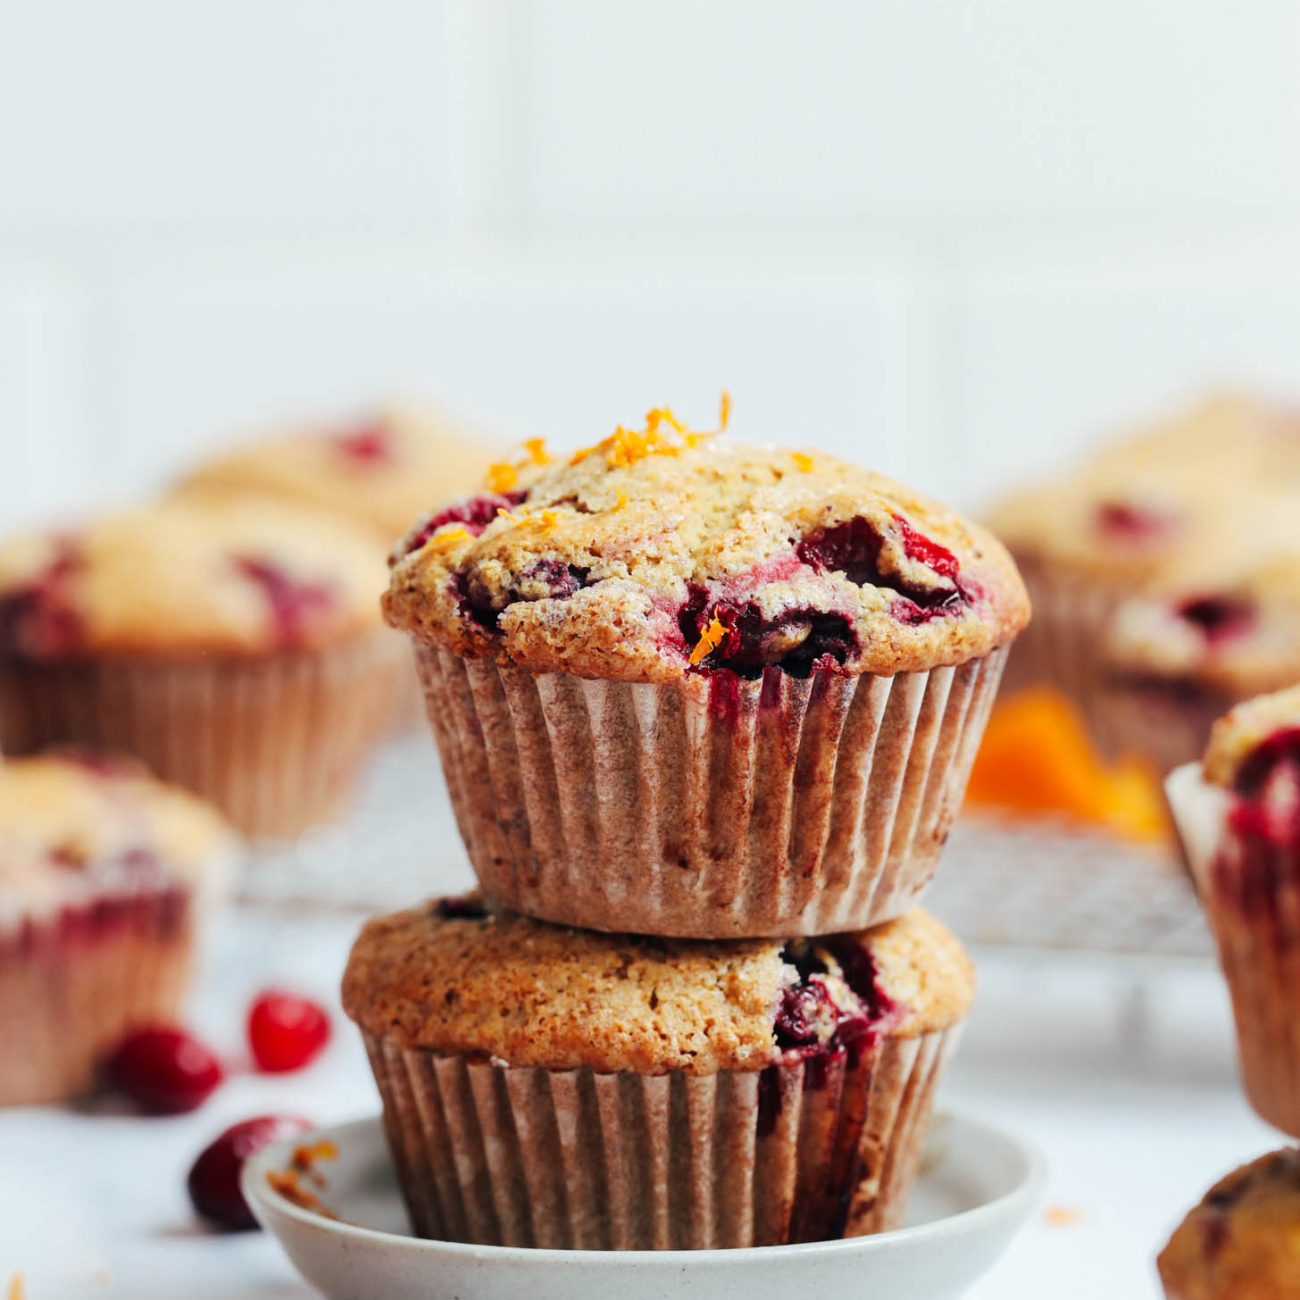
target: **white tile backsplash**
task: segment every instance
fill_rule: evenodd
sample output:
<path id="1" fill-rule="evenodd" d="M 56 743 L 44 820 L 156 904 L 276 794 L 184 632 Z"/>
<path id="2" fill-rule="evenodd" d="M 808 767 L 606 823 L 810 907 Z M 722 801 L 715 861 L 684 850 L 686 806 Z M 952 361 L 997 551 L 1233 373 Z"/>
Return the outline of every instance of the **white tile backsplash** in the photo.
<path id="1" fill-rule="evenodd" d="M 285 415 L 357 407 L 385 393 L 434 393 L 514 432 L 588 439 L 666 399 L 703 423 L 724 385 L 735 393 L 737 428 L 759 437 L 809 441 L 867 459 L 935 493 L 971 503 L 1128 416 L 1229 378 L 1300 392 L 1300 81 L 1293 76 L 1300 10 L 1285 0 L 1230 6 L 1170 0 L 1099 0 L 1086 11 L 1026 1 L 779 5 L 773 0 L 604 6 L 579 0 L 375 0 L 375 4 L 233 1 L 216 9 L 131 0 L 109 7 L 91 0 L 0 1 L 0 509 L 4 519 L 147 488 L 204 446 Z"/>

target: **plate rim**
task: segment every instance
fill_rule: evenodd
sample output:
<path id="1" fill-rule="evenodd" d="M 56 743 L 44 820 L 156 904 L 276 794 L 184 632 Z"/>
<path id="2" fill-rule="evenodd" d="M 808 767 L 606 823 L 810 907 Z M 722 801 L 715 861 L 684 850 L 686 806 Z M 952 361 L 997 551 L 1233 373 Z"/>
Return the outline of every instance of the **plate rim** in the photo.
<path id="1" fill-rule="evenodd" d="M 592 1267 L 638 1264 L 713 1266 L 763 1261 L 776 1254 L 785 1259 L 824 1254 L 881 1252 L 956 1232 L 977 1231 L 984 1221 L 1010 1216 L 1022 1222 L 1043 1198 L 1048 1174 L 1047 1158 L 1038 1144 L 985 1118 L 962 1109 L 944 1109 L 934 1119 L 975 1129 L 1014 1149 L 1025 1165 L 1024 1175 L 1011 1189 L 978 1205 L 929 1222 L 863 1236 L 820 1241 L 758 1246 L 668 1250 L 616 1250 L 487 1245 L 418 1237 L 330 1219 L 289 1200 L 269 1185 L 264 1174 L 273 1165 L 282 1164 L 293 1148 L 323 1139 L 341 1144 L 349 1132 L 376 1130 L 384 1142 L 381 1113 L 325 1125 L 271 1143 L 249 1156 L 239 1177 L 242 1193 L 260 1224 L 278 1238 L 267 1222 L 268 1213 L 283 1216 L 310 1230 L 368 1244 L 433 1256 L 448 1255 L 487 1262 L 527 1261 Z"/>

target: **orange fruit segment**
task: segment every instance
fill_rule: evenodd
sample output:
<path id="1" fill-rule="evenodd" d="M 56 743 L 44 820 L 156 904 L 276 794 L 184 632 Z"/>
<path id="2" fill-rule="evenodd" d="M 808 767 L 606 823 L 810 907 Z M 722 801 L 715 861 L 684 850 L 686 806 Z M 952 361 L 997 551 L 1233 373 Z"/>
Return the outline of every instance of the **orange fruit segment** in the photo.
<path id="1" fill-rule="evenodd" d="M 1127 838 L 1146 841 L 1163 839 L 1167 834 L 1167 819 L 1155 770 L 1137 756 L 1128 756 L 1113 764 L 1105 763 L 1092 746 L 1082 716 L 1068 699 L 1053 690 L 1034 687 L 998 701 L 989 722 L 968 786 L 968 804 L 1026 815 L 1054 814 L 1104 827 Z"/>

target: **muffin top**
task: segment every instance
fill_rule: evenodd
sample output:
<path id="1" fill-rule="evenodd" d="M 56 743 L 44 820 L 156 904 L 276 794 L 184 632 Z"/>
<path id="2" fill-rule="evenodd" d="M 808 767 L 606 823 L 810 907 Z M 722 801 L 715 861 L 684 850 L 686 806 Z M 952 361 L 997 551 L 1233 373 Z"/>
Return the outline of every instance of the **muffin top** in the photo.
<path id="1" fill-rule="evenodd" d="M 31 758 L 7 759 L 0 766 L 0 922 L 9 914 L 48 910 L 83 897 L 104 892 L 127 891 L 171 879 L 213 888 L 233 863 L 238 841 L 215 809 L 189 793 L 157 781 L 131 760 L 70 751 Z"/>
<path id="2" fill-rule="evenodd" d="M 1241 533 L 1254 531 L 1262 501 L 1280 494 L 1295 501 L 1300 493 L 1300 417 L 1293 411 L 1243 396 L 1218 396 L 1156 425 L 1122 436 L 1059 478 L 1019 491 L 992 512 L 990 524 L 1022 562 L 1051 565 L 1094 577 L 1105 576 L 1139 588 L 1162 584 L 1171 567 L 1214 564 L 1224 551 L 1241 553 Z"/>
<path id="3" fill-rule="evenodd" d="M 938 922 L 919 910 L 867 932 L 814 940 L 706 942 L 613 935 L 560 927 L 490 908 L 475 896 L 442 900 L 369 921 L 354 945 L 343 980 L 343 1007 L 365 1032 L 411 1048 L 486 1056 L 518 1066 L 617 1072 L 710 1074 L 722 1070 L 758 1070 L 774 1063 L 853 1048 L 882 1035 L 909 1037 L 953 1024 L 967 1014 L 973 995 L 973 969 L 961 944 Z"/>
<path id="4" fill-rule="evenodd" d="M 1300 681 L 1300 552 L 1261 546 L 1251 553 L 1239 534 L 1237 550 L 1221 549 L 1217 564 L 1205 563 L 1197 574 L 1171 569 L 1163 591 L 1130 598 L 1117 608 L 1102 651 L 1109 672 L 1123 678 L 1190 679 L 1239 698 L 1270 692 Z"/>
<path id="5" fill-rule="evenodd" d="M 382 584 L 382 568 L 371 535 L 332 516 L 260 498 L 215 502 L 171 502 L 98 518 L 79 528 L 21 534 L 0 545 L 0 654 L 38 660 L 124 655 L 182 659 L 207 655 L 256 656 L 320 647 L 347 638 L 380 622 L 375 594 Z"/>
<path id="6" fill-rule="evenodd" d="M 726 669 L 753 678 L 770 666 L 804 677 L 815 667 L 851 673 L 890 673 L 965 662 L 1010 641 L 1028 620 L 1028 600 L 1007 552 L 988 532 L 881 476 L 819 453 L 755 448 L 687 430 L 667 411 L 651 411 L 643 430 L 623 430 L 557 464 L 536 444 L 523 464 L 494 480 L 495 490 L 442 508 L 412 532 L 396 554 L 385 610 L 389 621 L 423 640 L 469 657 L 497 656 L 535 671 L 634 681 L 672 681 L 688 672 Z"/>
<path id="7" fill-rule="evenodd" d="M 1286 1148 L 1241 1167 L 1214 1185 L 1174 1232 L 1157 1262 L 1168 1300 L 1286 1300 L 1297 1295 L 1297 1281 L 1300 1277 L 1300 1150 Z"/>
<path id="8" fill-rule="evenodd" d="M 404 533 L 430 502 L 472 490 L 483 475 L 495 448 L 487 436 L 444 412 L 427 406 L 391 405 L 354 424 L 306 426 L 240 446 L 199 466 L 177 486 L 180 495 L 264 494 L 330 511 L 376 531 L 386 547 Z"/>
<path id="9" fill-rule="evenodd" d="M 1280 749 L 1282 742 L 1288 738 L 1300 758 L 1300 685 L 1255 698 L 1236 706 L 1214 724 L 1204 757 L 1203 772 L 1207 781 L 1225 788 L 1239 788 L 1244 784 L 1251 784 L 1252 770 L 1260 763 L 1265 752 Z"/>

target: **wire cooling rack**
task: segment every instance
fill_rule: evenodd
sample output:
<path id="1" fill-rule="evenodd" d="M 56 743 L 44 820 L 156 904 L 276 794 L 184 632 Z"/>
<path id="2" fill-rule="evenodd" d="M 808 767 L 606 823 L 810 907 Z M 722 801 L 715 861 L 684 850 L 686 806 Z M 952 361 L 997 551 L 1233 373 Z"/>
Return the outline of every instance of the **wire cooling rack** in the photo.
<path id="1" fill-rule="evenodd" d="M 1190 884 L 1168 851 L 1131 844 L 1060 822 L 1003 820 L 983 814 L 966 814 L 955 827 L 925 904 L 970 943 L 987 946 L 1197 958 L 1211 953 L 1210 941 Z M 427 896 L 466 889 L 474 881 L 444 787 L 432 738 L 416 733 L 389 743 L 376 757 L 346 820 L 311 830 L 293 841 L 257 849 L 241 881 L 241 900 L 255 904 L 379 911 L 408 906 Z"/>

